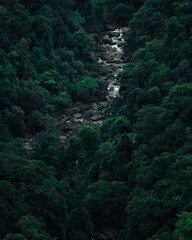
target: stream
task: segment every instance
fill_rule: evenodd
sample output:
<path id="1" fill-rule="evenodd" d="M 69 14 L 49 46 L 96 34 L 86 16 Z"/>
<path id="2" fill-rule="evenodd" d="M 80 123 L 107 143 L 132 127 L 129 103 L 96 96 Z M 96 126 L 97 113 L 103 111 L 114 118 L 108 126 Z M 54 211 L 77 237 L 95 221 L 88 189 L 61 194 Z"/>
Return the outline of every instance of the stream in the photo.
<path id="1" fill-rule="evenodd" d="M 73 103 L 58 119 L 57 129 L 59 129 L 61 143 L 66 143 L 71 136 L 78 135 L 79 130 L 83 125 L 92 124 L 100 126 L 105 119 L 107 117 L 103 115 L 104 110 L 109 107 L 112 102 L 113 98 L 119 96 L 120 83 L 117 79 L 118 74 L 123 70 L 123 66 L 125 62 L 123 51 L 124 35 L 129 29 L 128 27 L 120 27 L 112 25 L 111 24 L 110 28 L 103 32 L 97 41 L 96 45 L 95 56 L 98 60 L 100 68 L 100 73 L 98 78 L 104 81 L 108 86 L 106 94 L 102 101 L 97 101 L 89 103 L 82 102 L 78 101 Z M 32 139 L 25 139 L 23 145 L 27 150 L 32 151 L 35 143 Z"/>
<path id="2" fill-rule="evenodd" d="M 109 100 L 112 98 L 119 96 L 119 92 L 120 84 L 117 80 L 117 77 L 119 73 L 123 70 L 124 60 L 124 56 L 122 46 L 123 48 L 124 41 L 123 35 L 124 37 L 124 35 L 128 30 L 127 26 L 123 28 L 118 28 L 112 31 L 107 31 L 104 35 L 101 40 L 101 42 L 98 46 L 96 53 L 98 57 L 98 61 L 100 65 L 101 71 L 100 78 L 104 80 L 104 81 L 108 83 L 108 94 L 107 99 Z"/>
<path id="3" fill-rule="evenodd" d="M 108 86 L 105 99 L 104 101 L 93 102 L 88 104 L 89 103 L 77 102 L 73 103 L 71 107 L 64 113 L 59 122 L 59 128 L 63 134 L 60 138 L 61 142 L 65 143 L 71 136 L 78 134 L 79 130 L 83 125 L 90 124 L 94 124 L 99 126 L 103 122 L 106 117 L 102 114 L 106 108 L 109 107 L 112 102 L 113 98 L 119 96 L 120 82 L 117 81 L 117 77 L 119 73 L 123 70 L 123 66 L 125 62 L 123 53 L 124 35 L 129 29 L 128 27 L 114 27 L 113 25 L 114 30 L 108 30 L 103 33 L 97 43 L 97 47 L 95 51 L 95 55 L 98 61 L 100 67 L 100 71 L 99 78 L 105 82 Z"/>

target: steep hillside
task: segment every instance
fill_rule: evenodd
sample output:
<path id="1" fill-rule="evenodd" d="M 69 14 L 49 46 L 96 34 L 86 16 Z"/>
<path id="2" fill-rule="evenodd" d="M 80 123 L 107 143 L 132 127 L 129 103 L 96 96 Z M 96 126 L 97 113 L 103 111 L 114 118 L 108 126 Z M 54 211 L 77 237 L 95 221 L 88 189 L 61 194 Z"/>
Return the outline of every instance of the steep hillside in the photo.
<path id="1" fill-rule="evenodd" d="M 0 42 L 0 175 L 0 238 L 4 240 L 109 240 L 190 240 L 192 228 L 191 188 L 192 174 L 192 149 L 191 145 L 192 133 L 192 99 L 192 2 L 188 0 L 60 0 L 5 1 L 0 0 L 0 23 L 1 27 Z M 23 145 L 23 141 L 27 141 L 27 145 Z"/>

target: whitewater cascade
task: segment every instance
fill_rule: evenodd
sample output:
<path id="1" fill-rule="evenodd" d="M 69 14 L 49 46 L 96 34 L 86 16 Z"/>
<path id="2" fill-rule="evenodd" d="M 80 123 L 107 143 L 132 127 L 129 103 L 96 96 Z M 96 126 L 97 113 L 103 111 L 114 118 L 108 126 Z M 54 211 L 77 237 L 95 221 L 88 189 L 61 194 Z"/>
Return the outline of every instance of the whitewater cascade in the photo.
<path id="1" fill-rule="evenodd" d="M 106 31 L 102 38 L 101 37 L 99 44 L 97 45 L 96 56 L 97 54 L 99 65 L 100 63 L 101 71 L 100 78 L 106 82 L 108 83 L 108 94 L 107 98 L 108 100 L 115 97 L 119 96 L 120 83 L 118 82 L 117 77 L 119 73 L 123 70 L 123 66 L 125 61 L 124 58 L 123 49 L 124 39 L 124 35 L 129 29 L 128 27 L 124 27 L 122 28 L 118 28 L 114 30 L 108 31 Z"/>

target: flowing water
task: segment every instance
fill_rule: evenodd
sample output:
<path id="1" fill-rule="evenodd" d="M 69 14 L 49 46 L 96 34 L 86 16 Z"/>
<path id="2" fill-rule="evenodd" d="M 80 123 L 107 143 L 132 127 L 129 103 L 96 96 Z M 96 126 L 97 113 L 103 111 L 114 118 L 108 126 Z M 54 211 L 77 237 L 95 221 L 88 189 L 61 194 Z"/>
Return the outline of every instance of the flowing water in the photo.
<path id="1" fill-rule="evenodd" d="M 101 42 L 98 46 L 96 53 L 98 57 L 98 63 L 99 63 L 102 70 L 100 76 L 102 79 L 108 83 L 108 90 L 107 99 L 110 99 L 119 96 L 120 83 L 116 80 L 118 75 L 123 69 L 124 58 L 123 53 L 123 49 L 122 49 L 124 41 L 124 33 L 126 33 L 129 29 L 126 27 L 122 28 L 118 28 L 112 31 L 107 31 L 104 35 L 101 40 Z"/>

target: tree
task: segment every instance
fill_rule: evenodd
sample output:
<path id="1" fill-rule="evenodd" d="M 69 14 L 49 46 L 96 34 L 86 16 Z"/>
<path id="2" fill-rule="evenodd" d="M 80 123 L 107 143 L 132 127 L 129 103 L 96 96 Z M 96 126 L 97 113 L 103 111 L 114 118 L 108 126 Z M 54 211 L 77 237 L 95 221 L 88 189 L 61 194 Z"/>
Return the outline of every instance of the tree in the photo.
<path id="1" fill-rule="evenodd" d="M 78 236 L 78 233 L 82 233 L 86 235 L 88 236 L 86 237 L 91 237 L 93 234 L 93 225 L 91 221 L 90 220 L 90 216 L 86 208 L 82 207 L 78 207 L 74 209 L 70 212 L 69 219 L 69 226 L 72 239 L 77 233 Z M 75 232 L 76 234 L 74 234 Z"/>
<path id="2" fill-rule="evenodd" d="M 23 137 L 25 132 L 25 114 L 23 110 L 19 107 L 15 106 L 13 106 L 11 110 L 11 113 L 8 109 L 5 113 L 5 118 L 8 125 L 11 133 L 12 133 L 13 137 Z"/>
<path id="3" fill-rule="evenodd" d="M 175 224 L 176 228 L 174 231 L 174 239 L 177 240 L 179 239 L 184 240 L 191 240 L 192 226 L 192 213 L 186 212 L 182 212 L 182 213 L 177 215 L 179 218 Z"/>
<path id="4" fill-rule="evenodd" d="M 24 236 L 28 239 L 41 240 L 41 239 L 48 240 L 53 240 L 49 234 L 47 234 L 46 226 L 42 218 L 38 219 L 31 215 L 26 215 L 25 217 L 24 215 L 18 223 L 18 227 L 20 228 L 23 235 Z"/>
<path id="5" fill-rule="evenodd" d="M 6 237 L 2 239 L 4 240 L 28 240 L 21 234 L 8 234 L 5 236 Z"/>
<path id="6" fill-rule="evenodd" d="M 65 239 L 67 222 L 67 216 L 68 216 L 66 200 L 68 192 L 66 190 L 66 183 L 60 182 L 55 178 L 56 171 L 53 167 L 47 166 L 44 162 L 40 161 L 33 160 L 29 160 L 17 169 L 15 176 L 12 178 L 15 182 L 17 178 L 18 185 L 21 189 L 21 193 L 25 198 L 30 210 L 31 214 L 35 216 L 43 219 L 50 234 L 57 237 L 61 239 Z M 24 229 L 24 233 L 26 230 L 26 234 L 31 234 L 31 231 L 28 232 L 28 224 L 34 224 L 34 226 L 38 226 L 37 229 L 42 229 L 43 224 L 41 220 L 37 220 L 30 216 L 28 216 L 23 219 L 21 226 L 27 226 Z"/>
<path id="7" fill-rule="evenodd" d="M 124 117 L 122 116 L 118 116 L 120 117 L 117 117 L 111 125 L 110 130 L 110 135 L 112 139 L 116 136 L 116 135 L 130 132 L 131 128 L 129 120 L 128 120 Z"/>
<path id="8" fill-rule="evenodd" d="M 93 154 L 97 149 L 100 142 L 100 136 L 98 132 L 94 127 L 90 126 L 87 125 L 82 127 L 79 134 L 81 139 L 82 146 L 85 150 L 87 156 L 89 156 Z"/>
<path id="9" fill-rule="evenodd" d="M 88 186 L 87 193 L 85 200 L 85 203 L 87 207 L 88 208 L 92 218 L 91 218 L 95 225 L 100 227 L 104 224 L 119 227 L 121 220 L 122 219 L 124 215 L 124 211 L 126 203 L 126 193 L 127 189 L 123 182 L 110 182 L 101 181 L 97 182 L 92 185 Z"/>

